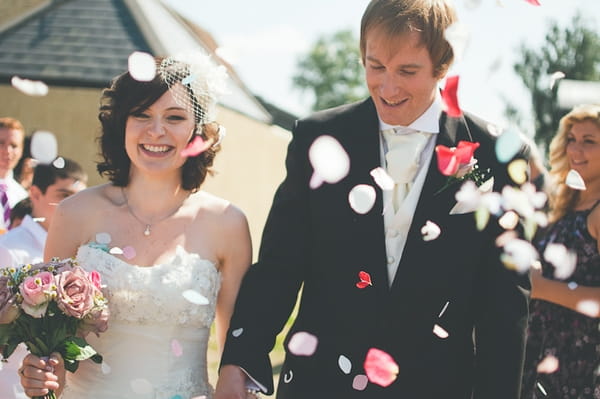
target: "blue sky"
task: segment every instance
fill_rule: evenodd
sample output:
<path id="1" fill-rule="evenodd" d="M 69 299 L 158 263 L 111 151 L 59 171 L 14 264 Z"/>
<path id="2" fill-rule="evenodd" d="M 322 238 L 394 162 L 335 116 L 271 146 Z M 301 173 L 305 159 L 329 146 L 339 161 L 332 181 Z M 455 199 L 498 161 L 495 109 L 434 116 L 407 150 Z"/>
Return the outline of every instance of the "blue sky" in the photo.
<path id="1" fill-rule="evenodd" d="M 358 34 L 360 18 L 369 0 L 255 0 L 251 1 L 235 0 L 163 0 L 211 33 L 249 89 L 271 102 L 300 116 L 309 114 L 310 97 L 293 88 L 291 82 L 298 57 L 305 52 L 318 37 L 342 29 L 352 29 Z M 522 0 L 454 0 L 461 22 L 466 25 L 470 33 L 469 43 L 462 61 L 455 65 L 451 73 L 460 74 L 459 99 L 463 108 L 494 122 L 503 123 L 504 98 L 509 99 L 526 112 L 530 112 L 529 98 L 519 79 L 511 70 L 519 44 L 524 43 L 529 46 L 541 45 L 550 20 L 556 20 L 563 25 L 568 24 L 577 9 L 596 26 L 600 26 L 600 0 L 539 0 L 543 5 L 535 7 Z"/>

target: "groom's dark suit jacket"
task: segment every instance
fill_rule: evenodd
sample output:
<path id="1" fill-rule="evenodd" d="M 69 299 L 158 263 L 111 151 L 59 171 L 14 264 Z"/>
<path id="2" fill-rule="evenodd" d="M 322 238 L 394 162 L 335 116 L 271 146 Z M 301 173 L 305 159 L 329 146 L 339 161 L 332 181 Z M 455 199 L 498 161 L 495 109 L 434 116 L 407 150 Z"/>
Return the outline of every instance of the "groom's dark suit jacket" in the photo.
<path id="1" fill-rule="evenodd" d="M 499 230 L 494 219 L 484 231 L 477 231 L 473 213 L 450 216 L 459 184 L 436 194 L 448 179 L 437 170 L 435 155 L 431 162 L 396 276 L 390 288 L 387 275 L 382 194 L 368 172 L 380 165 L 379 123 L 373 101 L 369 100 L 321 112 L 297 123 L 288 149 L 286 178 L 277 191 L 263 235 L 258 262 L 251 267 L 244 280 L 237 302 L 221 364 L 237 364 L 272 391 L 272 370 L 268 354 L 294 306 L 299 291 L 302 286 L 300 308 L 285 344 L 295 332 L 305 331 L 318 337 L 317 351 L 311 356 L 295 356 L 288 353 L 281 371 L 277 398 L 388 398 L 513 399 L 518 397 L 525 337 L 529 288 L 528 277 L 507 270 L 500 261 L 500 250 L 493 244 Z M 437 144 L 455 146 L 460 139 L 481 143 L 475 154 L 481 169 L 490 168 L 498 191 L 509 182 L 505 165 L 498 163 L 494 154 L 494 139 L 484 122 L 468 116 L 457 119 L 442 114 Z M 313 170 L 308 158 L 309 146 L 320 135 L 331 135 L 338 140 L 350 156 L 351 164 L 349 174 L 337 184 L 325 184 L 313 190 L 308 187 Z M 370 382 L 362 392 L 352 388 L 355 375 L 365 374 L 363 366 L 367 351 L 373 347 L 389 353 L 400 367 L 397 379 L 386 389 Z M 370 184 L 377 190 L 377 199 L 373 210 L 362 216 L 349 207 L 348 194 L 356 184 Z M 441 234 L 436 240 L 424 242 L 420 230 L 428 219 L 440 226 Z M 360 271 L 369 272 L 373 285 L 360 290 L 356 285 Z M 347 375 L 338 364 L 341 354 L 351 361 L 351 370 Z M 436 323 L 450 335 L 443 340 L 432 332 Z M 447 302 L 448 306 L 442 316 L 438 317 Z"/>

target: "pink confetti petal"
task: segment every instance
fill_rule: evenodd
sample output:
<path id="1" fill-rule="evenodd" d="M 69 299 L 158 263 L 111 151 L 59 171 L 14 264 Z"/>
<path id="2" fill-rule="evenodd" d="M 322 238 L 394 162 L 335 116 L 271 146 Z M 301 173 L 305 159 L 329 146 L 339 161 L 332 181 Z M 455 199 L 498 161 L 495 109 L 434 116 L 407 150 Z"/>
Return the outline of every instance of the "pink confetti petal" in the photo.
<path id="1" fill-rule="evenodd" d="M 381 350 L 372 347 L 368 352 L 365 360 L 364 367 L 367 376 L 370 382 L 374 383 L 381 386 L 386 387 L 395 381 L 399 372 L 399 367 L 392 357 L 387 353 Z"/>
<path id="2" fill-rule="evenodd" d="M 551 374 L 558 370 L 559 365 L 559 361 L 555 356 L 549 355 L 548 355 L 538 364 L 537 368 L 537 372 L 540 373 Z"/>
<path id="3" fill-rule="evenodd" d="M 123 253 L 123 257 L 128 260 L 130 260 L 136 257 L 136 252 L 134 248 L 130 246 L 126 246 L 122 248 Z"/>
<path id="4" fill-rule="evenodd" d="M 448 337 L 449 335 L 447 331 L 437 324 L 435 324 L 433 329 L 433 333 L 440 338 L 444 339 Z"/>
<path id="5" fill-rule="evenodd" d="M 47 85 L 41 81 L 35 81 L 27 79 L 23 79 L 17 76 L 13 76 L 11 79 L 11 85 L 16 89 L 27 95 L 32 96 L 43 96 L 47 95 L 49 90 Z"/>
<path id="6" fill-rule="evenodd" d="M 196 156 L 207 150 L 211 145 L 211 141 L 206 141 L 200 136 L 195 136 L 193 140 L 187 145 L 185 149 L 181 151 L 181 157 L 191 157 Z"/>
<path id="7" fill-rule="evenodd" d="M 171 349 L 173 354 L 177 357 L 178 357 L 182 356 L 183 352 L 183 350 L 181 345 L 179 341 L 175 339 L 174 338 L 171 342 Z"/>
<path id="8" fill-rule="evenodd" d="M 454 75 L 446 78 L 445 88 L 442 91 L 442 100 L 446 111 L 449 116 L 454 117 L 460 117 L 462 114 L 459 104 L 457 95 L 459 79 L 459 75 Z"/>
<path id="9" fill-rule="evenodd" d="M 367 376 L 362 374 L 359 374 L 354 377 L 352 385 L 353 389 L 360 391 L 363 391 L 367 386 L 369 381 Z"/>
<path id="10" fill-rule="evenodd" d="M 541 6 L 541 3 L 537 0 L 524 0 L 528 3 L 535 6 Z"/>
<path id="11" fill-rule="evenodd" d="M 307 332 L 296 332 L 291 338 L 288 344 L 288 348 L 293 355 L 300 356 L 312 356 L 316 350 L 318 343 L 317 337 Z"/>

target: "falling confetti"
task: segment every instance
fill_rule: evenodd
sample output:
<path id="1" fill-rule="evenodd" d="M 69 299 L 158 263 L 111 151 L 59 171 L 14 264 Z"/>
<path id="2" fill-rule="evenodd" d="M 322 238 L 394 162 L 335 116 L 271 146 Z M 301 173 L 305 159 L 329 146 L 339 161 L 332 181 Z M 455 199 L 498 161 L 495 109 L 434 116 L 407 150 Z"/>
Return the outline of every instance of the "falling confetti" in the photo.
<path id="1" fill-rule="evenodd" d="M 211 141 L 207 140 L 205 141 L 201 136 L 197 135 L 186 147 L 185 149 L 181 151 L 181 157 L 191 157 L 196 156 L 202 153 L 208 149 L 211 145 Z"/>
<path id="2" fill-rule="evenodd" d="M 392 357 L 387 353 L 376 348 L 371 348 L 368 352 L 364 364 L 364 368 L 369 381 L 378 385 L 385 387 L 389 386 L 396 379 L 399 372 L 399 367 Z"/>
<path id="3" fill-rule="evenodd" d="M 565 78 L 566 75 L 562 72 L 560 71 L 556 71 L 558 72 L 554 72 L 550 77 L 550 80 L 549 87 L 551 91 L 554 87 L 557 81 L 558 81 L 561 79 Z"/>
<path id="4" fill-rule="evenodd" d="M 43 164 L 49 164 L 57 158 L 57 151 L 58 147 L 56 138 L 51 132 L 45 131 L 37 131 L 33 133 L 31 140 L 30 149 L 32 157 Z"/>
<path id="5" fill-rule="evenodd" d="M 556 357 L 552 355 L 548 355 L 539 363 L 537 367 L 537 373 L 551 374 L 558 370 L 559 365 L 559 361 Z"/>
<path id="6" fill-rule="evenodd" d="M 509 211 L 503 214 L 498 221 L 498 222 L 503 229 L 508 230 L 513 230 L 518 225 L 519 221 L 519 216 L 516 212 L 512 211 Z"/>
<path id="7" fill-rule="evenodd" d="M 536 383 L 537 388 L 541 391 L 544 396 L 547 396 L 547 393 L 543 386 L 542 387 L 541 383 L 537 382 Z"/>
<path id="8" fill-rule="evenodd" d="M 64 158 L 60 157 L 57 157 L 52 163 L 52 164 L 55 168 L 60 169 L 64 168 L 65 164 L 65 162 Z"/>
<path id="9" fill-rule="evenodd" d="M 112 239 L 111 235 L 108 233 L 97 233 L 95 239 L 96 243 L 105 245 L 110 243 Z"/>
<path id="10" fill-rule="evenodd" d="M 441 93 L 442 99 L 444 106 L 445 110 L 450 117 L 460 117 L 462 114 L 459 104 L 457 94 L 458 90 L 459 76 L 457 75 L 446 77 L 445 86 Z"/>
<path id="11" fill-rule="evenodd" d="M 441 232 L 441 230 L 439 226 L 433 222 L 429 220 L 427 220 L 425 224 L 421 229 L 421 231 L 422 237 L 424 241 L 430 241 L 434 240 L 438 238 Z"/>
<path id="12" fill-rule="evenodd" d="M 345 356 L 344 355 L 340 355 L 338 359 L 338 365 L 341 371 L 345 374 L 350 374 L 352 368 L 352 364 L 350 360 Z"/>
<path id="13" fill-rule="evenodd" d="M 359 184 L 352 188 L 348 196 L 348 200 L 351 207 L 356 213 L 361 214 L 365 214 L 371 210 L 375 202 L 376 198 L 376 191 L 372 186 L 364 184 Z"/>
<path id="14" fill-rule="evenodd" d="M 241 336 L 244 330 L 243 328 L 239 328 L 232 331 L 232 336 L 237 338 L 237 337 Z"/>
<path id="15" fill-rule="evenodd" d="M 101 369 L 102 373 L 106 375 L 106 374 L 110 374 L 112 370 L 110 366 L 105 362 L 104 361 L 101 365 Z"/>
<path id="16" fill-rule="evenodd" d="M 527 173 L 528 167 L 527 162 L 523 159 L 517 159 L 511 162 L 510 162 L 507 168 L 510 178 L 517 184 L 521 185 L 527 181 Z"/>
<path id="17" fill-rule="evenodd" d="M 135 52 L 131 53 L 128 59 L 128 67 L 129 73 L 135 80 L 145 82 L 152 81 L 156 74 L 156 64 L 153 56 L 147 53 L 141 52 Z"/>
<path id="18" fill-rule="evenodd" d="M 443 314 L 444 314 L 446 310 L 449 305 L 449 301 L 447 301 L 444 306 L 440 312 L 438 316 L 438 318 L 441 318 Z"/>
<path id="19" fill-rule="evenodd" d="M 312 144 L 309 150 L 309 158 L 314 171 L 310 181 L 310 187 L 314 189 L 318 188 L 324 182 L 331 184 L 337 183 L 348 174 L 350 166 L 350 160 L 348 155 L 338 141 L 330 135 L 324 135 L 317 138 Z"/>
<path id="20" fill-rule="evenodd" d="M 385 170 L 381 167 L 374 168 L 376 169 L 371 170 L 370 174 L 373 178 L 375 182 L 381 189 L 385 191 L 389 191 L 394 189 L 395 184 L 393 180 Z"/>
<path id="21" fill-rule="evenodd" d="M 470 33 L 466 25 L 459 22 L 454 22 L 444 31 L 444 36 L 452 48 L 454 55 L 454 59 L 456 63 L 463 59 L 464 54 L 468 45 Z"/>
<path id="22" fill-rule="evenodd" d="M 293 372 L 294 371 L 290 370 L 284 374 L 284 378 L 283 380 L 286 384 L 291 382 L 293 378 Z"/>
<path id="23" fill-rule="evenodd" d="M 44 82 L 40 81 L 35 81 L 21 78 L 17 76 L 13 76 L 11 79 L 11 85 L 16 89 L 27 95 L 32 96 L 43 96 L 47 95 L 49 91 L 48 86 Z"/>
<path id="24" fill-rule="evenodd" d="M 522 139 L 519 133 L 512 129 L 507 129 L 499 136 L 496 142 L 495 147 L 495 151 L 497 158 L 500 162 L 505 163 L 511 160 L 521 149 L 523 144 Z"/>
<path id="25" fill-rule="evenodd" d="M 584 181 L 580 174 L 575 170 L 571 169 L 568 173 L 566 179 L 565 184 L 571 188 L 577 190 L 586 190 L 586 186 Z"/>
<path id="26" fill-rule="evenodd" d="M 600 313 L 600 303 L 595 300 L 587 299 L 589 300 L 585 300 L 579 301 L 576 305 L 576 310 L 581 313 L 593 318 L 599 317 Z"/>
<path id="27" fill-rule="evenodd" d="M 307 332 L 296 332 L 291 338 L 288 344 L 288 348 L 291 353 L 297 356 L 312 356 L 316 350 L 318 343 L 317 337 Z"/>
<path id="28" fill-rule="evenodd" d="M 352 385 L 353 389 L 354 389 L 358 391 L 363 391 L 367 386 L 369 381 L 367 376 L 362 374 L 359 374 L 354 377 Z"/>
<path id="29" fill-rule="evenodd" d="M 528 3 L 535 6 L 541 6 L 541 3 L 537 0 L 524 0 Z"/>
<path id="30" fill-rule="evenodd" d="M 555 268 L 554 273 L 554 278 L 561 280 L 565 280 L 571 276 L 575 270 L 577 262 L 577 256 L 576 252 L 568 250 L 563 244 L 551 243 L 546 246 L 543 256 L 545 260 L 552 264 Z"/>
<path id="31" fill-rule="evenodd" d="M 443 328 L 437 324 L 435 324 L 433 328 L 433 333 L 440 338 L 445 339 L 449 336 L 448 332 Z"/>
<path id="32" fill-rule="evenodd" d="M 153 392 L 154 388 L 152 384 L 147 380 L 145 379 L 139 378 L 130 381 L 130 386 L 134 393 L 142 395 L 147 395 Z"/>
<path id="33" fill-rule="evenodd" d="M 195 290 L 188 289 L 188 290 L 183 291 L 182 296 L 191 303 L 198 305 L 205 305 L 209 304 L 209 300 L 203 295 L 202 294 Z"/>
<path id="34" fill-rule="evenodd" d="M 361 289 L 363 289 L 367 287 L 368 286 L 372 286 L 372 282 L 370 274 L 364 271 L 360 271 L 358 274 L 359 278 L 360 281 L 356 283 L 356 286 Z"/>
<path id="35" fill-rule="evenodd" d="M 130 246 L 126 246 L 122 248 L 123 253 L 123 257 L 127 259 L 128 260 L 130 260 L 136 257 L 136 252 L 134 248 Z"/>
<path id="36" fill-rule="evenodd" d="M 183 352 L 182 346 L 181 345 L 179 341 L 175 339 L 174 338 L 171 342 L 171 350 L 174 355 L 174 356 L 178 357 L 182 356 Z"/>
<path id="37" fill-rule="evenodd" d="M 504 252 L 501 256 L 501 260 L 507 268 L 523 273 L 529 270 L 530 266 L 538 259 L 538 254 L 535 248 L 527 241 L 519 239 L 515 239 L 508 242 L 504 246 Z"/>
<path id="38" fill-rule="evenodd" d="M 573 282 L 569 282 L 567 285 L 570 290 L 575 290 L 578 286 L 578 284 L 577 283 L 572 281 Z"/>
<path id="39" fill-rule="evenodd" d="M 117 247 L 112 247 L 111 249 L 110 247 L 109 253 L 113 255 L 121 255 L 123 254 L 123 250 L 121 248 Z"/>

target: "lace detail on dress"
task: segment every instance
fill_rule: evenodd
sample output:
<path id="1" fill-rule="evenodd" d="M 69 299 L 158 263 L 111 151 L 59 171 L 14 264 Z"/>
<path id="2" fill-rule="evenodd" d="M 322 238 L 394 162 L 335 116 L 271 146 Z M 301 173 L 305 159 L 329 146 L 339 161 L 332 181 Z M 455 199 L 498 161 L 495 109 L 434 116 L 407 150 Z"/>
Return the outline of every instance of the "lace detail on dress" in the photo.
<path id="1" fill-rule="evenodd" d="M 215 305 L 220 283 L 220 275 L 212 262 L 194 254 L 187 253 L 182 247 L 178 246 L 174 258 L 166 264 L 144 267 L 131 265 L 97 247 L 88 245 L 78 248 L 77 259 L 85 269 L 96 269 L 102 276 L 102 283 L 107 286 L 103 291 L 108 300 L 112 320 L 122 320 L 143 325 L 150 323 L 155 324 L 168 323 L 187 324 L 202 327 L 210 327 L 214 318 Z M 194 290 L 208 299 L 209 305 L 198 305 L 186 300 L 182 294 L 187 290 Z"/>

